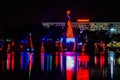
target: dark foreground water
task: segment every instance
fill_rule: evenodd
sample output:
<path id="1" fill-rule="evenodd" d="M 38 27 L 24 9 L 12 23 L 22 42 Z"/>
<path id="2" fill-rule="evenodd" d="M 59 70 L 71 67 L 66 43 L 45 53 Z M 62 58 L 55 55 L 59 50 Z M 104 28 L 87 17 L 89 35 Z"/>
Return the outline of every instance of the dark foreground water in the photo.
<path id="1" fill-rule="evenodd" d="M 81 52 L 60 52 L 42 53 L 35 53 L 23 52 L 17 53 L 13 52 L 7 53 L 7 55 L 0 54 L 0 80 L 39 80 L 120 80 L 120 58 L 119 53 L 110 52 L 106 52 L 102 51 L 102 52 L 89 53 Z"/>

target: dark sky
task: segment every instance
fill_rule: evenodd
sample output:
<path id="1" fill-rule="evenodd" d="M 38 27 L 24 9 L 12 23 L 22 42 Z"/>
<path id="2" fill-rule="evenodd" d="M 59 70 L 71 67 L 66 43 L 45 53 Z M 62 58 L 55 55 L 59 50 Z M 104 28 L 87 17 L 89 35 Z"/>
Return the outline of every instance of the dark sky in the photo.
<path id="1" fill-rule="evenodd" d="M 71 10 L 71 16 L 73 20 L 76 20 L 78 18 L 88 18 L 92 21 L 120 21 L 119 2 L 116 0 L 94 0 L 59 0 L 44 0 L 34 1 L 36 0 L 30 1 L 23 1 L 19 0 L 13 1 L 10 0 L 8 3 L 8 1 L 0 2 L 0 26 L 2 27 L 4 24 L 4 27 L 21 26 L 21 25 L 44 22 L 44 21 L 57 20 L 64 21 L 64 19 L 66 15 L 66 10 L 69 9 Z"/>

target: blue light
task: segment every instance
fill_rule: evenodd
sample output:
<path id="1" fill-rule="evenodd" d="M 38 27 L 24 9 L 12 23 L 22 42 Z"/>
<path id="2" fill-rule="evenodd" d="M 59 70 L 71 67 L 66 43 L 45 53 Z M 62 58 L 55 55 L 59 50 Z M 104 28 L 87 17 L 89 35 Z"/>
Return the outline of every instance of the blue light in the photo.
<path id="1" fill-rule="evenodd" d="M 34 48 L 31 48 L 31 51 L 34 51 Z"/>
<path id="2" fill-rule="evenodd" d="M 83 45 L 83 43 L 81 42 L 79 43 L 77 44 L 79 45 Z"/>
<path id="3" fill-rule="evenodd" d="M 108 55 L 111 57 L 114 57 L 115 55 L 116 54 L 112 51 L 110 51 Z"/>
<path id="4" fill-rule="evenodd" d="M 74 43 L 75 42 L 75 38 L 66 38 L 66 42 L 68 43 L 73 42 Z"/>
<path id="5" fill-rule="evenodd" d="M 61 38 L 60 42 L 63 42 L 63 38 Z"/>
<path id="6" fill-rule="evenodd" d="M 115 32 L 116 30 L 113 28 L 110 29 L 111 32 Z"/>
<path id="7" fill-rule="evenodd" d="M 45 38 L 42 38 L 42 41 L 45 41 Z"/>
<path id="8" fill-rule="evenodd" d="M 30 48 L 27 48 L 27 51 L 30 51 Z"/>
<path id="9" fill-rule="evenodd" d="M 23 39 L 22 41 L 21 39 L 21 43 L 28 43 L 28 41 Z"/>

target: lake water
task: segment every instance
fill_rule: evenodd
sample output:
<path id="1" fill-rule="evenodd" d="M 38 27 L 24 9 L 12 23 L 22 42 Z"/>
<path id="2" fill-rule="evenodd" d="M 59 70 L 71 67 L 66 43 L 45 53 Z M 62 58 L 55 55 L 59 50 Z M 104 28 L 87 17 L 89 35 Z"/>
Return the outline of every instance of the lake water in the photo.
<path id="1" fill-rule="evenodd" d="M 120 58 L 119 53 L 111 52 L 113 51 L 109 52 L 102 51 L 100 52 L 87 53 L 83 52 L 60 52 L 42 53 L 38 53 L 30 52 L 32 53 L 26 52 L 22 52 L 18 53 L 14 52 L 7 53 L 6 55 L 0 54 L 0 80 L 13 80 L 11 79 L 20 80 L 120 80 L 119 76 L 120 74 Z M 91 55 L 92 54 L 94 55 Z"/>

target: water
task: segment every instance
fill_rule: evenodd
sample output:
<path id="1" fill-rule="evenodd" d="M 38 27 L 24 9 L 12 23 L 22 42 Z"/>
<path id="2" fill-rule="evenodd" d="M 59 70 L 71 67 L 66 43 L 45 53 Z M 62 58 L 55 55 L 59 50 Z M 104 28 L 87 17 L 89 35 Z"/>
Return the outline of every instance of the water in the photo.
<path id="1" fill-rule="evenodd" d="M 36 53 L 30 52 L 32 53 L 26 52 L 22 52 L 18 53 L 14 52 L 7 53 L 7 56 L 0 54 L 0 80 L 9 80 L 13 79 L 18 80 L 120 80 L 119 76 L 120 74 L 120 58 L 119 53 L 117 54 L 113 52 L 107 52 L 101 51 L 103 52 L 84 53 L 86 52 L 59 52 L 43 53 L 45 52 L 40 53 Z M 90 55 L 90 54 L 94 54 L 95 55 Z"/>

